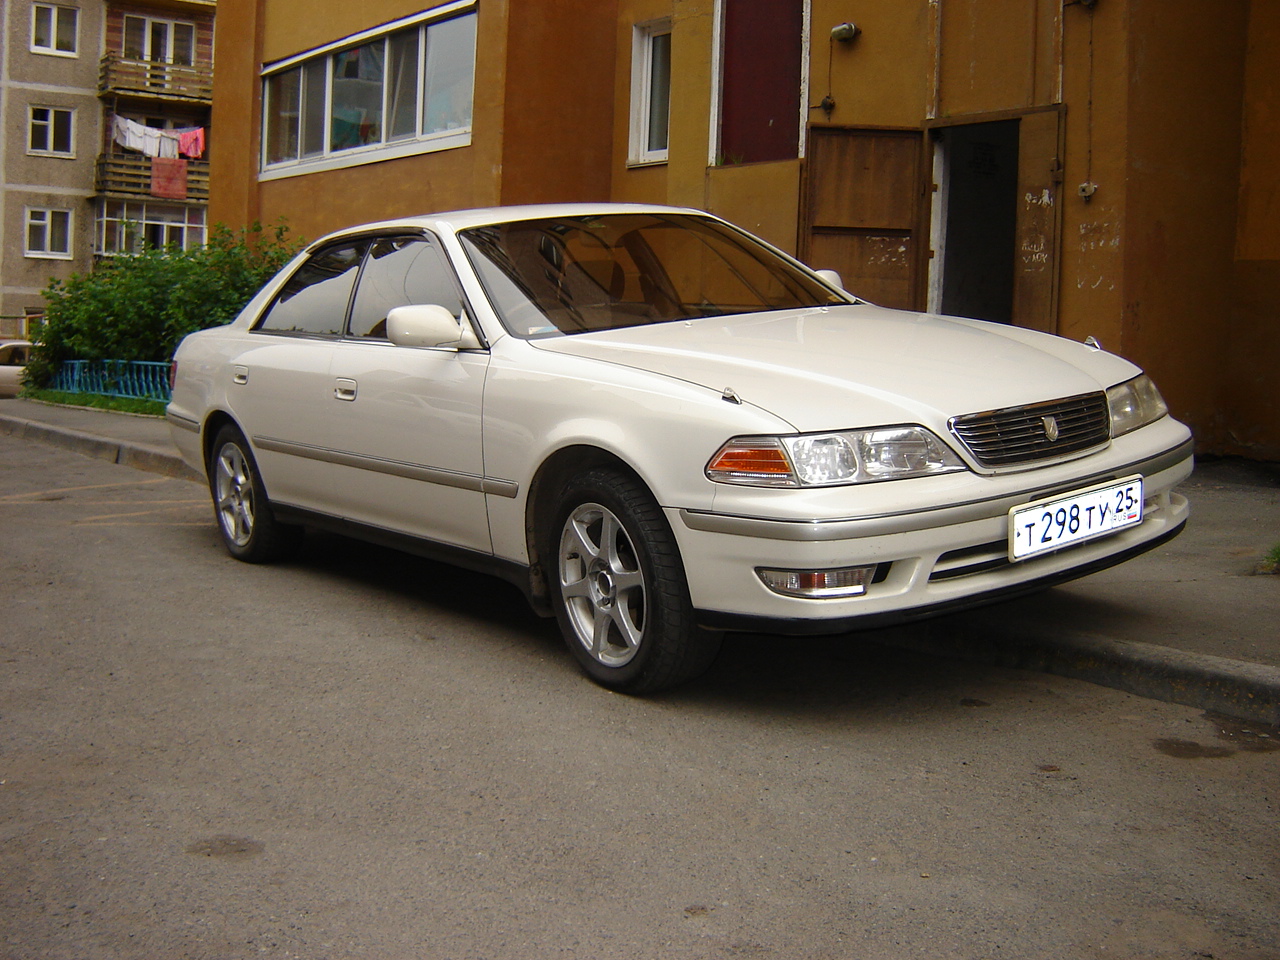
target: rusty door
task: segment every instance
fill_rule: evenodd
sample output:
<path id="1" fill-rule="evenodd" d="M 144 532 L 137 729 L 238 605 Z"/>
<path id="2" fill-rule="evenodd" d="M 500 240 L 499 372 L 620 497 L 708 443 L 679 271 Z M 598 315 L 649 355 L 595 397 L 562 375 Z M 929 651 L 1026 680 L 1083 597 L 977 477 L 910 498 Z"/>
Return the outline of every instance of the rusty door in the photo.
<path id="1" fill-rule="evenodd" d="M 801 240 L 801 257 L 813 267 L 838 270 L 848 291 L 885 306 L 913 309 L 923 308 L 921 246 L 928 241 L 922 226 L 922 171 L 924 139 L 920 130 L 881 130 L 811 127 L 807 151 L 804 223 Z"/>

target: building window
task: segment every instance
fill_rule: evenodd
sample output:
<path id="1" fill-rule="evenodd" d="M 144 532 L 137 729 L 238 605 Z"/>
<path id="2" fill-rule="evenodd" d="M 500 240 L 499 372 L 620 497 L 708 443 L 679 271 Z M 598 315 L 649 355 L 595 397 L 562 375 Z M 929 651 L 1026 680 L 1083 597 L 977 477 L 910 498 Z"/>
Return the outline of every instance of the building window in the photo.
<path id="1" fill-rule="evenodd" d="M 71 259 L 72 211 L 43 208 L 26 208 L 26 235 L 25 256 L 46 259 Z"/>
<path id="2" fill-rule="evenodd" d="M 785 160 L 800 157 L 800 131 L 808 116 L 802 95 L 804 52 L 804 0 L 720 0 L 721 32 L 721 58 L 719 107 L 715 162 L 725 164 Z"/>
<path id="3" fill-rule="evenodd" d="M 283 174 L 348 165 L 469 144 L 475 67 L 476 13 L 471 11 L 448 18 L 389 27 L 385 32 L 361 35 L 361 42 L 295 59 L 264 74 L 263 172 Z"/>
<path id="4" fill-rule="evenodd" d="M 37 3 L 32 5 L 32 32 L 30 49 L 37 53 L 67 56 L 77 55 L 78 37 L 78 8 Z"/>
<path id="5" fill-rule="evenodd" d="M 635 26 L 633 34 L 630 154 L 629 159 L 632 165 L 667 161 L 671 67 L 671 21 L 661 20 Z"/>
<path id="6" fill-rule="evenodd" d="M 73 123 L 74 111 L 70 109 L 32 106 L 30 110 L 28 153 L 32 154 L 68 157 L 74 157 Z"/>
<path id="7" fill-rule="evenodd" d="M 189 66 L 194 63 L 195 51 L 195 27 L 192 23 L 129 15 L 125 17 L 124 57 L 128 60 Z"/>
<path id="8" fill-rule="evenodd" d="M 206 237 L 205 210 L 202 206 L 107 200 L 99 206 L 95 231 L 95 252 L 100 255 L 136 254 L 147 248 L 160 248 L 172 246 L 182 249 L 189 249 L 203 245 Z"/>

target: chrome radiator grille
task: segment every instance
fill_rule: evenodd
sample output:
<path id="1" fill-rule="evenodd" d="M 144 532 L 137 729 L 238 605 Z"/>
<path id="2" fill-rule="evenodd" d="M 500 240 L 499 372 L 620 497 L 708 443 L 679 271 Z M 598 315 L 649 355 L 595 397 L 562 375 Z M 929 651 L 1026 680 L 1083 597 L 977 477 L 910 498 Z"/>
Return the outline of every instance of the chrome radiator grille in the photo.
<path id="1" fill-rule="evenodd" d="M 951 429 L 980 464 L 987 466 L 1003 466 L 1025 464 L 1058 457 L 1107 443 L 1110 433 L 1110 419 L 1105 393 L 1097 392 L 1048 402 L 954 417 L 950 423 Z"/>

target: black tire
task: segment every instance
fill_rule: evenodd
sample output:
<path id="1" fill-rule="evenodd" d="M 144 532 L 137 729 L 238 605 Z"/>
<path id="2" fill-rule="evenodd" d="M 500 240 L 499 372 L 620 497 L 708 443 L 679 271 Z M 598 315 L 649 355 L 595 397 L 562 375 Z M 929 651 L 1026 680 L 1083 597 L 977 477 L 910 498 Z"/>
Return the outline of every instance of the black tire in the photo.
<path id="1" fill-rule="evenodd" d="M 603 686 L 626 693 L 646 694 L 673 687 L 706 671 L 720 648 L 720 635 L 701 630 L 696 624 L 679 551 L 663 514 L 645 487 L 633 477 L 600 467 L 583 473 L 566 483 L 558 500 L 547 546 L 554 557 L 553 604 L 564 639 L 585 673 Z"/>
<path id="2" fill-rule="evenodd" d="M 281 523 L 275 518 L 250 447 L 242 434 L 234 426 L 226 425 L 218 431 L 211 450 L 207 472 L 216 521 L 224 545 L 232 557 L 249 563 L 267 563 L 286 557 L 294 551 L 301 541 L 302 531 L 299 527 Z"/>

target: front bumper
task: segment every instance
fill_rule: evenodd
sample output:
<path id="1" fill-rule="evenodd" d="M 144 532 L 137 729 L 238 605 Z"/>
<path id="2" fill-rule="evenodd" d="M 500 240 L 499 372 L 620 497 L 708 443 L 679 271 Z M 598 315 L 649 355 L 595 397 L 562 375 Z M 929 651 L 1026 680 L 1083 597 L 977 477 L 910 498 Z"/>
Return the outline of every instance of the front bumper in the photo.
<path id="1" fill-rule="evenodd" d="M 965 480 L 967 496 L 945 496 L 946 477 L 938 479 L 922 502 L 884 510 L 884 490 L 878 507 L 858 516 L 811 520 L 686 510 L 667 511 L 681 548 L 692 599 L 701 623 L 712 628 L 796 634 L 834 633 L 920 618 L 1022 594 L 1080 577 L 1123 561 L 1163 543 L 1181 531 L 1189 514 L 1187 500 L 1172 491 L 1193 470 L 1192 444 L 1182 427 L 1173 444 L 1150 454 L 1131 442 L 1103 456 L 1089 457 L 1057 468 L 976 479 L 988 487 L 989 496 L 973 496 L 974 477 Z M 1015 563 L 1007 559 L 1008 510 L 1049 494 L 1081 489 L 1099 481 L 1136 473 L 1145 478 L 1143 523 L 1108 536 Z M 879 564 L 877 578 L 860 597 L 813 599 L 782 596 L 765 587 L 755 568 L 817 569 Z"/>

